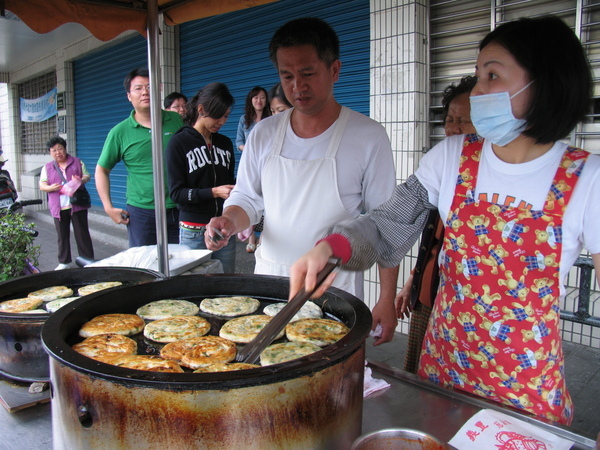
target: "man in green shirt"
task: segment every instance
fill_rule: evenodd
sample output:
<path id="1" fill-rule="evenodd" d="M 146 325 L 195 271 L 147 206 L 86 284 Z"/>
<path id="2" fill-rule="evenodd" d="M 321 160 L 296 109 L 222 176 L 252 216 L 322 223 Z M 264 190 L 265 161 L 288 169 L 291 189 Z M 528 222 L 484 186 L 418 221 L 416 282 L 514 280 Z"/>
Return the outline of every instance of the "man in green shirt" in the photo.
<path id="1" fill-rule="evenodd" d="M 129 247 L 157 244 L 155 218 L 154 183 L 152 153 L 149 74 L 147 69 L 135 69 L 126 76 L 124 84 L 128 99 L 134 108 L 129 117 L 112 128 L 107 137 L 97 164 L 95 173 L 96 187 L 106 213 L 116 224 L 126 224 L 128 228 Z M 126 210 L 113 206 L 110 193 L 110 172 L 120 160 L 125 164 L 127 171 Z M 168 196 L 167 177 L 165 170 L 165 191 L 168 243 L 179 243 L 179 234 L 178 211 L 176 205 Z M 179 114 L 169 111 L 162 111 L 162 133 L 163 149 L 166 149 L 168 141 L 177 130 L 184 125 Z"/>

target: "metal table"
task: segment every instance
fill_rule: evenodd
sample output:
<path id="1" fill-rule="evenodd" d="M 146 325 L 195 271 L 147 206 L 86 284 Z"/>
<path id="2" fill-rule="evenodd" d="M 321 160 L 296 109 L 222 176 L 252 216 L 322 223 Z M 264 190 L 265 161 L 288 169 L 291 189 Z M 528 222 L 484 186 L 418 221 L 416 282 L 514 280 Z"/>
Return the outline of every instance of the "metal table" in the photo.
<path id="1" fill-rule="evenodd" d="M 382 391 L 376 392 L 364 400 L 362 433 L 388 428 L 411 428 L 426 432 L 445 442 L 449 441 L 469 418 L 483 408 L 495 409 L 529 422 L 572 441 L 576 443 L 572 449 L 595 449 L 595 441 L 589 436 L 583 436 L 568 428 L 551 425 L 474 397 L 440 388 L 423 381 L 413 375 L 380 362 L 369 360 L 369 365 L 373 368 L 373 377 L 385 379 L 392 386 Z M 0 433 L 3 437 L 0 448 L 14 450 L 26 448 L 34 448 L 38 450 L 52 449 L 51 403 L 45 403 L 11 413 L 0 407 Z M 8 387 L 17 388 L 15 384 L 0 378 L 0 389 Z M 22 384 L 18 389 L 28 389 Z"/>
<path id="2" fill-rule="evenodd" d="M 376 393 L 364 399 L 363 416 L 363 434 L 386 428 L 411 428 L 431 434 L 443 442 L 448 442 L 473 415 L 483 409 L 493 409 L 537 426 L 576 443 L 571 449 L 595 449 L 595 440 L 588 436 L 584 436 L 566 427 L 549 424 L 491 402 L 463 393 L 438 387 L 419 378 L 415 375 L 390 366 L 384 363 L 367 359 L 375 377 L 383 379 L 392 385 L 387 389 Z"/>

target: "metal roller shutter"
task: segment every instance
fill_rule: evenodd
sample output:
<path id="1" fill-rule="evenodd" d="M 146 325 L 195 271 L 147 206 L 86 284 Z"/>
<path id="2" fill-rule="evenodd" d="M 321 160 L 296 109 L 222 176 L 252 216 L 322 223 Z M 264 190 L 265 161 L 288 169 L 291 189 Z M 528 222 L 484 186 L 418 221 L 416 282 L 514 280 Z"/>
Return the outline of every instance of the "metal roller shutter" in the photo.
<path id="1" fill-rule="evenodd" d="M 75 61 L 73 63 L 77 149 L 77 156 L 83 160 L 92 176 L 106 137 L 111 128 L 130 114 L 132 107 L 126 96 L 123 86 L 123 81 L 128 72 L 137 67 L 147 67 L 147 41 L 141 36 L 136 36 L 121 43 Z M 111 195 L 114 206 L 125 207 L 125 197 L 127 173 L 123 164 L 119 163 L 111 172 Z M 93 182 L 87 184 L 94 205 L 102 205 Z"/>
<path id="2" fill-rule="evenodd" d="M 180 25 L 181 53 L 181 90 L 190 98 L 206 83 L 217 81 L 226 83 L 235 99 L 235 104 L 228 123 L 220 131 L 235 142 L 238 121 L 243 113 L 246 94 L 256 85 L 269 89 L 279 81 L 275 70 L 269 59 L 268 44 L 276 29 L 291 19 L 308 16 L 320 17 L 330 23 L 340 36 L 342 68 L 340 80 L 335 87 L 336 99 L 342 104 L 369 116 L 369 91 L 370 33 L 369 2 L 364 0 L 339 1 L 323 0 L 299 1 L 291 0 L 281 0 L 275 3 Z M 236 151 L 236 165 L 241 155 Z"/>
<path id="3" fill-rule="evenodd" d="M 563 0 L 478 0 L 467 2 L 459 0 L 433 0 L 430 4 L 430 96 L 431 139 L 433 145 L 444 137 L 441 109 L 441 93 L 446 86 L 459 80 L 462 76 L 474 73 L 478 43 L 486 34 L 498 24 L 523 17 L 534 17 L 546 14 L 553 14 L 558 16 L 571 26 L 582 41 L 588 53 L 596 82 L 594 105 L 595 114 L 590 116 L 589 123 L 577 128 L 571 139 L 574 144 L 591 151 L 599 152 L 600 142 L 600 130 L 596 123 L 600 114 L 598 98 L 600 93 L 599 73 L 600 67 L 600 4 L 593 5 L 591 1 Z"/>

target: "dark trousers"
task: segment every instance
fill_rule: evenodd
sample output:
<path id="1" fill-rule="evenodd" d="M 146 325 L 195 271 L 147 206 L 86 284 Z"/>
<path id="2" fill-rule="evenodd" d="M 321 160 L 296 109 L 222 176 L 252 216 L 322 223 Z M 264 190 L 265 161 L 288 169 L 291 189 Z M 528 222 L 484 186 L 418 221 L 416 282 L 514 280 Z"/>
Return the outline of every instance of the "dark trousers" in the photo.
<path id="1" fill-rule="evenodd" d="M 129 214 L 128 234 L 129 246 L 134 247 L 150 245 L 157 245 L 155 210 L 151 209 L 144 209 L 127 205 L 127 211 Z M 176 208 L 166 209 L 167 242 L 171 244 L 179 244 L 179 210 Z"/>
<path id="2" fill-rule="evenodd" d="M 67 264 L 72 261 L 70 243 L 70 225 L 73 224 L 74 235 L 79 256 L 89 259 L 94 259 L 94 255 L 93 246 L 88 226 L 88 213 L 87 209 L 76 212 L 71 214 L 72 209 L 68 209 L 60 211 L 60 220 L 54 217 L 54 222 L 58 237 L 58 259 L 60 263 Z"/>

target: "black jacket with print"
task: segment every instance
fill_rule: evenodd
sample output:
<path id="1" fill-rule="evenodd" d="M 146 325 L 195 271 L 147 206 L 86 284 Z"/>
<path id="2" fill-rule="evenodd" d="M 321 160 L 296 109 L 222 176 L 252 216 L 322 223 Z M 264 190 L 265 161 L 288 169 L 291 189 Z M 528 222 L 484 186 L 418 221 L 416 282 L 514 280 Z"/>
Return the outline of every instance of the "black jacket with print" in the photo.
<path id="1" fill-rule="evenodd" d="M 222 214 L 224 199 L 213 197 L 212 188 L 217 186 L 235 184 L 234 176 L 235 160 L 232 141 L 227 137 L 218 133 L 212 134 L 212 150 L 207 149 L 206 143 L 202 135 L 191 126 L 185 125 L 170 140 L 166 150 L 166 160 L 168 177 L 169 191 L 172 200 L 177 203 L 180 212 L 179 219 L 183 221 L 202 224 L 208 223 L 211 218 Z"/>

